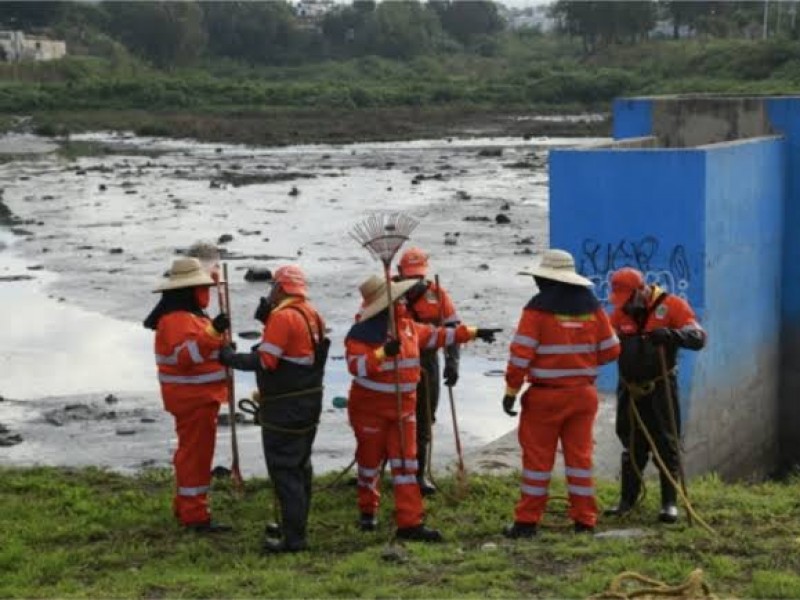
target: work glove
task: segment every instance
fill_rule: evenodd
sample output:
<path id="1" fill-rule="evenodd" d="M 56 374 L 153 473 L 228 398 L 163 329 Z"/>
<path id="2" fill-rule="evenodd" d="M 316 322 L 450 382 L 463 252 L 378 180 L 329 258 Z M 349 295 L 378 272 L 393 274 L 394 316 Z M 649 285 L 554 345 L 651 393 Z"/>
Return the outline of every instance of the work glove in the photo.
<path id="1" fill-rule="evenodd" d="M 514 405 L 516 400 L 516 396 L 512 395 L 505 395 L 502 401 L 503 409 L 505 413 L 512 417 L 517 415 L 518 411 L 513 410 Z"/>
<path id="2" fill-rule="evenodd" d="M 261 323 L 265 323 L 270 314 L 273 307 L 272 303 L 268 299 L 264 297 L 260 297 L 258 306 L 254 314 L 254 318 Z"/>
<path id="3" fill-rule="evenodd" d="M 481 340 L 487 343 L 493 343 L 495 340 L 495 334 L 503 330 L 501 329 L 478 328 L 476 332 L 476 338 Z"/>
<path id="4" fill-rule="evenodd" d="M 443 373 L 444 383 L 446 386 L 451 387 L 455 386 L 458 380 L 459 376 L 458 367 L 458 363 L 450 360 L 446 360 L 444 369 Z"/>
<path id="5" fill-rule="evenodd" d="M 668 328 L 659 328 L 647 333 L 648 337 L 655 346 L 662 346 L 671 343 L 674 339 L 674 332 Z"/>
<path id="6" fill-rule="evenodd" d="M 212 326 L 218 334 L 222 334 L 229 329 L 231 325 L 229 317 L 224 313 L 220 313 L 214 318 L 212 322 Z"/>
<path id="7" fill-rule="evenodd" d="M 400 349 L 401 345 L 400 341 L 396 339 L 391 339 L 384 344 L 383 349 L 385 356 L 392 358 L 396 356 L 400 353 Z"/>
<path id="8" fill-rule="evenodd" d="M 219 350 L 219 354 L 218 361 L 224 366 L 232 368 L 236 353 L 236 347 L 232 344 L 226 344 Z"/>
<path id="9" fill-rule="evenodd" d="M 224 345 L 220 350 L 218 361 L 224 366 L 243 371 L 256 371 L 259 362 L 259 358 L 257 352 L 243 353 L 236 353 L 236 347 L 234 343 Z"/>

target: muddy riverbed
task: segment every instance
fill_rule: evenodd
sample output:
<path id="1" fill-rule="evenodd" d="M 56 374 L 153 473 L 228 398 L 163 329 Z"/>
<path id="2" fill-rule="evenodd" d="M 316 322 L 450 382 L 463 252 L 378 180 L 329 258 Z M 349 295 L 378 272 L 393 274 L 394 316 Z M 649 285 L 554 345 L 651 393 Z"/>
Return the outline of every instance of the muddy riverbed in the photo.
<path id="1" fill-rule="evenodd" d="M 9 464 L 101 465 L 121 470 L 168 465 L 175 443 L 171 419 L 161 408 L 152 356 L 152 334 L 139 324 L 158 297 L 150 292 L 175 255 L 197 240 L 223 240 L 231 274 L 234 332 L 243 333 L 259 330 L 251 316 L 265 285 L 244 281 L 245 270 L 298 262 L 307 271 L 313 300 L 328 320 L 334 344 L 326 382 L 325 409 L 315 451 L 315 464 L 321 472 L 348 464 L 354 445 L 345 412 L 332 406 L 332 398 L 345 395 L 350 381 L 344 365 L 342 340 L 359 305 L 358 283 L 380 268 L 348 235 L 350 227 L 372 209 L 401 209 L 421 220 L 410 242 L 429 250 L 433 269 L 453 295 L 464 322 L 504 328 L 497 345 L 471 345 L 463 352 L 461 381 L 455 389 L 464 444 L 473 451 L 509 431 L 515 423 L 499 409 L 507 347 L 521 308 L 534 289 L 531 280 L 515 273 L 534 263 L 547 242 L 547 150 L 557 145 L 592 143 L 590 139 L 477 138 L 328 146 L 261 148 L 135 137 L 117 134 L 73 135 L 69 149 L 57 151 L 40 139 L 17 137 L 0 141 L 2 201 L 13 217 L 0 234 L 0 295 L 5 327 L 0 342 L 0 425 L 0 463 Z M 453 458 L 453 443 L 447 402 L 440 407 L 435 433 L 435 462 L 442 467 Z M 263 474 L 258 430 L 244 423 L 240 429 L 245 474 Z M 221 426 L 215 463 L 229 464 L 229 431 Z M 612 438 L 611 415 L 603 410 L 597 436 L 604 448 Z M 238 397 L 246 397 L 254 386 L 250 375 L 237 375 Z M 253 343 L 239 337 L 240 348 Z"/>

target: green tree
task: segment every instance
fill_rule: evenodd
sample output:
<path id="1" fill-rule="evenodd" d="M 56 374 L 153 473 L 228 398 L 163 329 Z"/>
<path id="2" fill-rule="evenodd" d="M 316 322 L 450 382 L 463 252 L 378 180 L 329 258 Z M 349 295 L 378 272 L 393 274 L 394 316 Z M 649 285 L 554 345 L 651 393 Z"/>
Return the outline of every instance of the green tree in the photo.
<path id="1" fill-rule="evenodd" d="M 621 42 L 634 42 L 644 39 L 655 24 L 657 9 L 656 2 L 649 0 L 636 0 L 628 2 L 621 2 L 558 0 L 551 9 L 551 13 L 560 20 L 562 30 L 570 35 L 582 37 L 585 51 L 592 52 L 598 47 Z"/>
<path id="2" fill-rule="evenodd" d="M 198 3 L 191 1 L 157 2 L 105 2 L 104 5 L 109 15 L 111 30 L 130 50 L 149 60 L 159 67 L 172 67 L 190 63 L 204 52 L 206 45 L 206 34 L 203 21 L 203 13 Z"/>
<path id="3" fill-rule="evenodd" d="M 46 27 L 54 24 L 60 18 L 67 3 L 54 1 L 33 2 L 29 1 L 10 1 L 8 2 L 0 2 L 0 22 L 13 29 L 28 30 L 32 28 Z"/>
<path id="4" fill-rule="evenodd" d="M 464 1 L 452 1 L 434 0 L 429 2 L 429 6 L 437 15 L 445 32 L 465 45 L 480 36 L 494 35 L 504 29 L 505 23 L 498 10 L 498 6 L 493 2 L 484 0 Z"/>

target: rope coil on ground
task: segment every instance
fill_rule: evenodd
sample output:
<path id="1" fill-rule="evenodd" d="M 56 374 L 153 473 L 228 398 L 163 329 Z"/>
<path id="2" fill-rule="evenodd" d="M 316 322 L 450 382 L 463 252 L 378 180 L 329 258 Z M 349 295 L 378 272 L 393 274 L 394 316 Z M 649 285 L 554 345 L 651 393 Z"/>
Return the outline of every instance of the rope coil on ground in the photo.
<path id="1" fill-rule="evenodd" d="M 625 571 L 614 577 L 607 590 L 598 594 L 589 596 L 589 600 L 625 600 L 668 597 L 689 599 L 704 598 L 716 600 L 718 597 L 712 593 L 709 586 L 704 580 L 704 575 L 702 569 L 694 569 L 682 584 L 672 586 L 632 571 Z M 635 582 L 642 585 L 636 588 L 630 589 L 629 582 Z"/>

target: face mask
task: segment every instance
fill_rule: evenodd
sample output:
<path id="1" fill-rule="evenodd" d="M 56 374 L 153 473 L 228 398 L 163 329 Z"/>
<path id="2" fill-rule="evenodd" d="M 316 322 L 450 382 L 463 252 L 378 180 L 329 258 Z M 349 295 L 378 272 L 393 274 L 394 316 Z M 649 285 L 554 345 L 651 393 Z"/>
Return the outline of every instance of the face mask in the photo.
<path id="1" fill-rule="evenodd" d="M 207 308 L 210 302 L 210 287 L 199 287 L 195 289 L 195 299 L 200 308 L 203 309 Z"/>
<path id="2" fill-rule="evenodd" d="M 633 292 L 631 297 L 622 308 L 623 312 L 629 316 L 636 317 L 643 315 L 646 311 L 647 308 L 645 298 L 639 290 Z"/>

